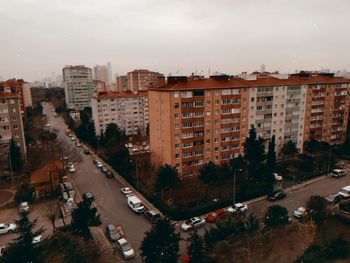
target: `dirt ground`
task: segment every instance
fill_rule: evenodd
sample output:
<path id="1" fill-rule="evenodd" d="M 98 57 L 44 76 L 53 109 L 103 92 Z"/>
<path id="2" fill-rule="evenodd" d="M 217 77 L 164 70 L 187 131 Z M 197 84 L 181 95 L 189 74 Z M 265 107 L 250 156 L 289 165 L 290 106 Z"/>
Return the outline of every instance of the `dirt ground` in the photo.
<path id="1" fill-rule="evenodd" d="M 220 243 L 216 246 L 215 251 L 216 258 L 222 263 L 271 263 L 289 263 L 293 262 L 301 256 L 303 255 L 305 249 L 313 242 L 315 235 L 315 226 L 311 224 L 306 225 L 298 224 L 293 224 L 286 227 L 248 238 L 246 238 L 234 244 L 233 246 L 227 242 Z"/>

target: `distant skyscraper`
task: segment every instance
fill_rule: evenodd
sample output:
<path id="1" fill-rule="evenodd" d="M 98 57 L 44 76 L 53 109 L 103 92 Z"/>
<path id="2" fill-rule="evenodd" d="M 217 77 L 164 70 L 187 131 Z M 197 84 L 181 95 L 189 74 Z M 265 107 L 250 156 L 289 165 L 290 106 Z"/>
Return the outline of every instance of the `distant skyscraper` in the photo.
<path id="1" fill-rule="evenodd" d="M 109 62 L 107 62 L 108 77 L 108 84 L 112 84 L 113 80 L 112 77 L 113 79 L 112 74 L 112 70 L 111 63 Z"/>
<path id="2" fill-rule="evenodd" d="M 108 71 L 106 66 L 104 66 L 96 65 L 94 68 L 94 79 L 97 80 L 102 81 L 107 84 L 109 83 L 108 76 Z"/>
<path id="3" fill-rule="evenodd" d="M 266 72 L 266 68 L 264 64 L 263 63 L 260 67 L 260 71 L 261 73 Z"/>

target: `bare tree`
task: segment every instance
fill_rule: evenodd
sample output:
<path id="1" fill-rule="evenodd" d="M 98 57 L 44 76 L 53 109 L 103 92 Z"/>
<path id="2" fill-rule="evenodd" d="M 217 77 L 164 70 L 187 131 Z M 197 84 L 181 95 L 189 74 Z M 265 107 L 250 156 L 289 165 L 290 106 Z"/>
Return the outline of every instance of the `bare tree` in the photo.
<path id="1" fill-rule="evenodd" d="M 45 210 L 45 216 L 51 223 L 53 227 L 53 232 L 54 232 L 56 228 L 56 224 L 55 224 L 57 217 L 58 219 L 59 213 L 59 204 L 57 203 L 50 203 L 46 205 Z"/>

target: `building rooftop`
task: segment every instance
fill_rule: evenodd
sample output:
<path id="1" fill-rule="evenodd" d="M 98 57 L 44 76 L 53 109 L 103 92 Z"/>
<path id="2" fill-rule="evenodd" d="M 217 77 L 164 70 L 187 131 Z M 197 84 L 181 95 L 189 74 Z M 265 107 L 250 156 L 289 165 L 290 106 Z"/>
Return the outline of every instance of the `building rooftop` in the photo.
<path id="1" fill-rule="evenodd" d="M 176 91 L 178 90 L 197 89 L 235 87 L 241 88 L 254 87 L 265 87 L 274 86 L 295 85 L 320 84 L 345 83 L 350 83 L 350 79 L 348 79 L 341 77 L 336 77 L 324 75 L 304 75 L 306 76 L 298 75 L 275 75 L 243 75 L 238 77 L 236 76 L 211 76 L 210 78 L 196 79 L 181 79 L 181 81 L 176 81 L 159 88 L 151 88 L 148 90 L 154 90 L 163 91 L 172 90 Z"/>
<path id="2" fill-rule="evenodd" d="M 91 71 L 91 68 L 87 67 L 84 65 L 68 65 L 64 67 L 63 70 L 68 69 L 75 70 L 86 69 L 90 69 Z"/>
<path id="3" fill-rule="evenodd" d="M 51 172 L 55 173 L 59 173 L 62 168 L 62 162 L 57 160 L 56 161 L 48 163 L 48 164 L 32 173 L 31 178 L 31 184 L 37 184 L 42 182 L 46 182 L 50 180 L 50 174 Z"/>
<path id="4" fill-rule="evenodd" d="M 15 98 L 13 97 L 19 98 L 19 95 L 14 93 L 6 92 L 0 92 L 0 98 Z"/>
<path id="5" fill-rule="evenodd" d="M 97 95 L 97 99 L 109 99 L 113 98 L 128 97 L 138 97 L 147 96 L 147 91 L 139 91 L 138 93 L 126 92 L 104 92 L 100 93 Z"/>

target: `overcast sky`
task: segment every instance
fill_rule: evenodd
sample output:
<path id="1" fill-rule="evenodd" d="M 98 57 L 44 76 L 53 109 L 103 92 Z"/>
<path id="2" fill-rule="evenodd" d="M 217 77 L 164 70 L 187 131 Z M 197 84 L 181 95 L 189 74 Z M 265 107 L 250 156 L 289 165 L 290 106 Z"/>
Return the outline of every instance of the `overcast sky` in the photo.
<path id="1" fill-rule="evenodd" d="M 153 0 L 0 0 L 0 75 L 4 79 L 10 77 L 22 78 L 31 81 L 50 76 L 52 71 L 58 75 L 65 64 L 83 64 L 90 66 L 111 62 L 113 73 L 122 74 L 136 68 L 146 68 L 167 74 L 186 73 L 203 70 L 207 75 L 209 67 L 214 72 L 235 73 L 259 69 L 261 64 L 265 64 L 267 70 L 293 71 L 297 69 L 350 69 L 350 43 L 349 0 L 239 0 Z"/>

